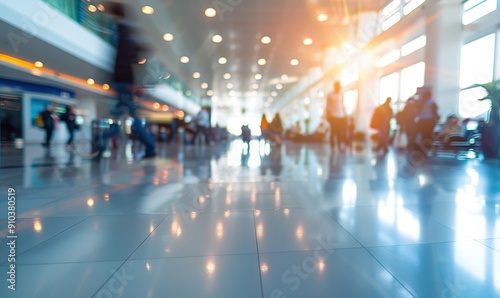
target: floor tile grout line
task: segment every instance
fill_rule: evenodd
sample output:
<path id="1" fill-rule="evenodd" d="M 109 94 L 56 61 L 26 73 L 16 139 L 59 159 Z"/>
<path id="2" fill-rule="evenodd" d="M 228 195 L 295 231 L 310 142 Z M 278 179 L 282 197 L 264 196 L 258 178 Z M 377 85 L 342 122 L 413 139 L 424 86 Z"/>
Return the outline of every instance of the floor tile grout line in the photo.
<path id="1" fill-rule="evenodd" d="M 363 247 L 363 248 L 378 264 L 396 280 L 409 294 L 415 298 L 416 297 L 418 297 L 412 293 L 395 275 L 387 268 L 381 263 L 379 259 L 374 256 L 368 249 L 367 247 Z"/>
<path id="2" fill-rule="evenodd" d="M 95 293 L 90 296 L 91 297 L 95 297 L 99 292 L 107 283 L 112 277 L 113 279 L 113 275 L 121 269 L 126 263 L 126 262 L 130 260 L 130 258 L 144 243 L 158 228 L 168 217 L 168 213 L 158 224 L 153 231 L 148 234 L 147 236 L 134 250 L 118 267 L 104 282 L 96 291 Z"/>
<path id="3" fill-rule="evenodd" d="M 257 269 L 259 274 L 259 278 L 261 291 L 261 297 L 264 298 L 264 291 L 262 279 L 262 273 L 260 268 L 261 264 L 260 261 L 260 257 L 258 241 L 256 232 L 257 226 L 256 224 L 255 213 L 253 213 L 252 216 L 254 224 L 253 235 L 254 233 L 255 238 L 257 257 L 257 261 L 258 261 L 257 265 L 258 265 Z"/>
<path id="4" fill-rule="evenodd" d="M 17 259 L 18 258 L 23 255 L 46 242 L 57 237 L 62 234 L 76 226 L 90 219 L 90 217 L 85 217 L 85 218 L 70 226 L 56 234 L 30 248 L 25 251 L 21 252 L 23 253 L 16 254 Z M 2 263 L 0 263 L 0 266 L 2 266 L 6 264 L 8 262 L 6 261 Z"/>

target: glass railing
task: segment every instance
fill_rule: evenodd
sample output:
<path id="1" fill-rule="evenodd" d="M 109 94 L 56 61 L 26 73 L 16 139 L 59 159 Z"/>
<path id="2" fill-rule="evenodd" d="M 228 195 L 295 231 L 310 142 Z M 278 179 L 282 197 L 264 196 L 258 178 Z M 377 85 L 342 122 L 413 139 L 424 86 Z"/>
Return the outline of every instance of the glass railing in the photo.
<path id="1" fill-rule="evenodd" d="M 110 16 L 103 12 L 104 8 L 102 4 L 94 3 L 94 1 L 80 0 L 42 0 L 44 1 L 59 11 L 77 22 L 107 42 L 115 46 L 117 41 L 115 32 L 117 27 L 116 24 Z"/>
<path id="2" fill-rule="evenodd" d="M 62 13 L 66 15 L 104 40 L 114 46 L 117 46 L 117 24 L 108 14 L 104 13 L 105 8 L 101 4 L 91 0 L 42 0 L 44 1 Z M 168 85 L 180 94 L 184 94 L 184 97 L 200 105 L 200 100 L 197 95 L 193 92 L 180 80 L 173 75 L 163 75 L 169 71 L 162 70 L 163 78 L 157 83 Z"/>

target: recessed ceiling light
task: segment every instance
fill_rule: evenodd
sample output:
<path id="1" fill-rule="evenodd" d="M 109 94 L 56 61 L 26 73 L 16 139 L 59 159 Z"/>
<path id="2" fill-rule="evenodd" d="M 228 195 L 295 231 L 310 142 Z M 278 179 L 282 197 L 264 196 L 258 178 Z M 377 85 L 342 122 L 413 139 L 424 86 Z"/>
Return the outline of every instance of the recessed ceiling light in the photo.
<path id="1" fill-rule="evenodd" d="M 42 62 L 38 61 L 37 60 L 34 64 L 35 67 L 40 68 L 44 66 Z"/>
<path id="2" fill-rule="evenodd" d="M 90 85 L 94 85 L 95 83 L 94 79 L 90 78 L 87 80 L 87 83 Z"/>
<path id="3" fill-rule="evenodd" d="M 283 86 L 282 84 L 276 84 L 276 89 L 280 90 L 284 87 Z"/>
<path id="4" fill-rule="evenodd" d="M 231 79 L 232 75 L 230 73 L 226 73 L 223 75 L 224 79 L 228 80 Z"/>
<path id="5" fill-rule="evenodd" d="M 261 80 L 262 79 L 262 75 L 258 73 L 258 74 L 255 75 L 255 79 L 257 80 Z"/>
<path id="6" fill-rule="evenodd" d="M 162 108 L 163 112 L 164 110 L 165 112 L 169 110 L 169 106 L 167 105 L 163 105 Z"/>
<path id="7" fill-rule="evenodd" d="M 285 74 L 284 73 L 281 77 L 282 82 L 283 81 L 287 81 L 289 78 L 289 76 Z"/>
<path id="8" fill-rule="evenodd" d="M 313 40 L 310 38 L 306 38 L 306 40 L 305 38 L 303 42 L 304 44 L 305 45 L 309 45 L 313 44 Z"/>
<path id="9" fill-rule="evenodd" d="M 104 90 L 109 90 L 110 89 L 110 85 L 108 84 L 103 84 L 102 87 Z"/>
<path id="10" fill-rule="evenodd" d="M 210 18 L 212 18 L 216 16 L 217 14 L 216 10 L 213 8 L 207 8 L 205 11 L 205 15 Z"/>
<path id="11" fill-rule="evenodd" d="M 258 60 L 258 64 L 262 66 L 265 65 L 266 65 L 267 62 L 266 59 L 261 58 L 261 59 Z"/>
<path id="12" fill-rule="evenodd" d="M 100 4 L 97 6 L 97 7 L 99 11 L 104 12 L 105 10 L 105 9 L 104 5 Z"/>
<path id="13" fill-rule="evenodd" d="M 160 104 L 157 102 L 156 101 L 153 105 L 154 109 L 159 109 L 160 108 Z"/>
<path id="14" fill-rule="evenodd" d="M 143 6 L 142 8 L 142 12 L 147 15 L 151 15 L 155 12 L 154 11 L 153 7 L 149 6 Z"/>
<path id="15" fill-rule="evenodd" d="M 140 60 L 139 59 L 138 64 L 142 65 L 146 63 L 148 61 L 146 60 L 148 59 L 144 58 Z"/>
<path id="16" fill-rule="evenodd" d="M 229 83 L 226 85 L 227 89 L 231 89 L 235 86 L 231 83 Z"/>
<path id="17" fill-rule="evenodd" d="M 275 97 L 278 95 L 278 92 L 276 91 L 272 91 L 271 94 L 274 98 Z"/>
<path id="18" fill-rule="evenodd" d="M 290 62 L 290 63 L 292 66 L 296 66 L 300 63 L 299 62 L 297 59 L 292 59 Z"/>
<path id="19" fill-rule="evenodd" d="M 201 84 L 201 88 L 203 89 L 207 89 L 208 87 L 208 83 L 204 82 Z"/>
<path id="20" fill-rule="evenodd" d="M 213 90 L 209 90 L 206 92 L 207 96 L 213 96 L 214 93 Z"/>
<path id="21" fill-rule="evenodd" d="M 217 34 L 218 35 L 214 35 L 212 38 L 212 40 L 214 43 L 218 43 L 222 42 L 223 39 L 222 36 Z"/>
<path id="22" fill-rule="evenodd" d="M 185 64 L 188 63 L 189 63 L 190 59 L 188 58 L 190 57 L 184 56 L 180 58 L 180 62 Z"/>
<path id="23" fill-rule="evenodd" d="M 88 8 L 89 11 L 92 12 L 92 13 L 97 11 L 97 10 L 96 6 L 92 5 L 89 5 Z"/>
<path id="24" fill-rule="evenodd" d="M 194 74 L 193 72 L 193 78 L 197 79 L 201 77 L 201 74 L 199 72 L 195 72 Z"/>
<path id="25" fill-rule="evenodd" d="M 323 13 L 321 14 L 320 14 L 317 16 L 317 20 L 320 22 L 324 22 L 328 20 L 328 18 L 329 18 L 327 14 Z"/>
<path id="26" fill-rule="evenodd" d="M 265 36 L 261 38 L 261 42 L 264 44 L 268 44 L 271 43 L 271 38 L 269 36 Z"/>
<path id="27" fill-rule="evenodd" d="M 218 59 L 218 63 L 222 65 L 226 64 L 227 63 L 227 59 L 225 57 L 221 57 Z"/>
<path id="28" fill-rule="evenodd" d="M 254 89 L 258 89 L 259 88 L 259 84 L 255 83 L 252 85 L 253 90 Z"/>
<path id="29" fill-rule="evenodd" d="M 172 41 L 174 40 L 174 36 L 170 33 L 167 33 L 163 35 L 163 39 L 166 41 Z"/>

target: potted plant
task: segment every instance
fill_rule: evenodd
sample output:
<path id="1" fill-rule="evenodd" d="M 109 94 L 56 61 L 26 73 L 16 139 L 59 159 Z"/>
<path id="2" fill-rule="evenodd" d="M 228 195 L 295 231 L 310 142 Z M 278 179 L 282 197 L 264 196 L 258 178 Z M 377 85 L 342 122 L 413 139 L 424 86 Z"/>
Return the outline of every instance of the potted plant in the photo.
<path id="1" fill-rule="evenodd" d="M 483 150 L 485 158 L 500 158 L 500 80 L 498 80 L 483 84 L 476 84 L 464 89 L 470 89 L 480 87 L 486 90 L 487 94 L 485 97 L 478 99 L 481 101 L 490 99 L 491 105 L 486 122 L 486 124 L 482 129 L 482 140 Z"/>

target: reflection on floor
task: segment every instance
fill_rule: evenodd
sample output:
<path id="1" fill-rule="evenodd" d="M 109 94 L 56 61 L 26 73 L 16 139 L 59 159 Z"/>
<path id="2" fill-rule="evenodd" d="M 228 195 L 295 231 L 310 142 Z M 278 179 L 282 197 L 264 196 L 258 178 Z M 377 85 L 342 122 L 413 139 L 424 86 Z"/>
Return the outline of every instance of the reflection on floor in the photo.
<path id="1" fill-rule="evenodd" d="M 301 145 L 288 143 L 276 148 L 254 140 L 248 150 L 239 140 L 232 143 L 200 148 L 165 146 L 158 149 L 162 157 L 155 160 L 135 160 L 125 153 L 100 162 L 82 160 L 58 147 L 48 152 L 34 146 L 1 149 L 0 178 L 2 188 L 0 222 L 0 271 L 5 273 L 0 290 L 0 297 L 353 297 L 500 297 L 500 172 L 498 163 L 474 160 L 464 161 L 411 158 L 392 152 L 386 157 L 377 157 L 368 152 L 337 153 L 322 145 Z M 16 292 L 7 289 L 6 273 L 8 268 L 7 187 L 15 188 L 16 195 Z"/>

